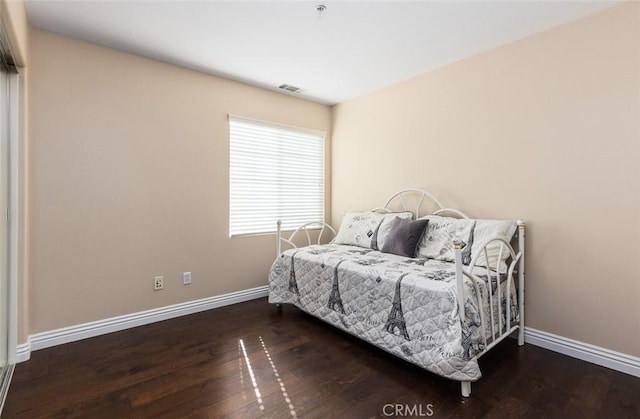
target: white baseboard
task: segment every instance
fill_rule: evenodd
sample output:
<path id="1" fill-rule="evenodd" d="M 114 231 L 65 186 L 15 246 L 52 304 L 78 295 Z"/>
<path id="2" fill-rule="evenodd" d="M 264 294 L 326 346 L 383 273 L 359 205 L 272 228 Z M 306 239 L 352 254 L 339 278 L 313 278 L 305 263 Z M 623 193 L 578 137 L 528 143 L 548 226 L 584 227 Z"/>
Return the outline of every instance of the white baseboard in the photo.
<path id="1" fill-rule="evenodd" d="M 31 351 L 31 343 L 29 338 L 26 343 L 19 344 L 17 345 L 16 352 L 16 362 L 18 363 L 27 361 L 30 359 Z"/>
<path id="2" fill-rule="evenodd" d="M 537 346 L 572 357 L 628 374 L 633 376 L 640 377 L 640 358 L 582 342 L 534 329 L 525 327 L 525 342 Z"/>
<path id="3" fill-rule="evenodd" d="M 18 345 L 16 359 L 18 363 L 28 360 L 32 350 L 38 350 L 101 335 L 186 315 L 221 307 L 268 296 L 268 285 L 254 288 L 163 307 L 72 326 L 30 335 L 27 342 Z"/>
<path id="4" fill-rule="evenodd" d="M 125 315 L 63 328 L 31 335 L 26 343 L 19 344 L 17 347 L 16 362 L 22 362 L 29 360 L 32 351 L 139 326 L 225 306 L 268 296 L 268 285 L 254 288 L 226 294 Z M 640 377 L 640 358 L 538 330 L 530 328 L 525 328 L 525 342 L 537 346 L 638 377 Z"/>

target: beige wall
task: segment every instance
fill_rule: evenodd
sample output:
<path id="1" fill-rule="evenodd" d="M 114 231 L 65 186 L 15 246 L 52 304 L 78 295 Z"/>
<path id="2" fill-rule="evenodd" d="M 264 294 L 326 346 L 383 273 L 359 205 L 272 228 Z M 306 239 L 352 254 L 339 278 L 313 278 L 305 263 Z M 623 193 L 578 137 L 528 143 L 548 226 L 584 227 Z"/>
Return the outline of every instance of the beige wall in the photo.
<path id="1" fill-rule="evenodd" d="M 640 3 L 626 4 L 445 67 L 333 108 L 332 201 L 333 223 L 338 224 L 344 211 L 379 207 L 391 193 L 406 187 L 425 187 L 450 206 L 459 208 L 476 217 L 525 218 L 528 222 L 526 325 L 538 329 L 640 357 L 640 313 L 637 302 L 640 291 L 640 276 L 637 269 L 640 253 L 637 243 L 640 230 Z"/>
<path id="2" fill-rule="evenodd" d="M 31 40 L 30 105 L 31 127 L 31 241 L 30 334 L 263 285 L 275 251 L 274 235 L 228 238 L 228 113 L 326 131 L 330 130 L 330 111 L 328 107 L 41 31 L 33 31 Z M 166 288 L 159 292 L 152 291 L 152 277 L 163 274 Z M 192 271 L 193 285 L 182 286 L 181 272 Z"/>

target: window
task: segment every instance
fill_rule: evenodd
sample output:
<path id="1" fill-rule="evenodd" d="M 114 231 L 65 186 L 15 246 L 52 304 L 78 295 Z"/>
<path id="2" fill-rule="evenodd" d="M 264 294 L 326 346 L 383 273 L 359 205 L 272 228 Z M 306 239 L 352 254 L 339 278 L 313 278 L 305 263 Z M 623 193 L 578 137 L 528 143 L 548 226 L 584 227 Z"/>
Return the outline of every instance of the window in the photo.
<path id="1" fill-rule="evenodd" d="M 282 220 L 282 229 L 289 230 L 294 229 L 307 222 L 324 220 L 324 142 L 325 134 L 321 132 L 285 126 L 233 116 L 230 116 L 230 218 L 229 226 L 230 236 L 274 232 L 277 220 Z"/>

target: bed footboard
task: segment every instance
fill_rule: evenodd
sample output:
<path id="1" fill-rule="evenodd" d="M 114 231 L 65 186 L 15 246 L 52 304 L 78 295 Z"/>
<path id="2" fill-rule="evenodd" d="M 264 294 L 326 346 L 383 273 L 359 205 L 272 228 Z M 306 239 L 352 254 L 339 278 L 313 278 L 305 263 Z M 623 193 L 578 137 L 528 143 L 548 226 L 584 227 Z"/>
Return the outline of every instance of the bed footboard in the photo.
<path id="1" fill-rule="evenodd" d="M 524 346 L 524 334 L 525 304 L 524 300 L 525 286 L 525 266 L 524 262 L 525 242 L 525 222 L 522 220 L 518 220 L 518 249 L 521 254 L 519 262 L 518 273 L 518 287 L 519 309 L 519 327 L 518 342 L 519 346 Z"/>
<path id="2" fill-rule="evenodd" d="M 483 280 L 473 274 L 479 255 L 484 253 L 486 265 L 480 267 L 485 269 L 489 286 L 487 287 L 490 309 L 490 321 L 491 338 L 487 338 L 486 330 L 487 322 L 483 314 L 483 310 L 480 310 L 481 329 L 484 342 L 484 350 L 476 356 L 477 359 L 518 329 L 518 342 L 520 346 L 524 345 L 524 274 L 525 222 L 520 219 L 517 223 L 518 229 L 518 249 L 517 253 L 508 242 L 501 238 L 493 238 L 481 244 L 480 249 L 472 260 L 467 269 L 463 268 L 462 257 L 462 244 L 459 240 L 454 242 L 456 273 L 456 281 L 459 315 L 462 322 L 465 318 L 465 300 L 464 281 L 465 277 L 470 280 L 478 298 L 478 302 L 481 306 L 479 284 Z M 511 325 L 511 279 L 516 269 L 518 280 L 517 290 L 518 324 Z M 499 299 L 497 306 L 497 316 L 494 316 L 494 308 L 493 299 L 502 297 L 500 277 L 504 272 L 507 276 L 506 287 L 506 313 L 503 312 L 503 307 Z M 489 266 L 488 245 L 500 242 L 500 249 L 495 267 Z M 471 393 L 471 383 L 464 380 L 461 384 L 461 395 L 468 398 Z M 507 251 L 511 260 L 506 272 L 501 271 L 501 256 Z M 494 278 L 496 282 L 497 297 L 490 284 Z M 503 313 L 505 319 L 503 324 Z"/>

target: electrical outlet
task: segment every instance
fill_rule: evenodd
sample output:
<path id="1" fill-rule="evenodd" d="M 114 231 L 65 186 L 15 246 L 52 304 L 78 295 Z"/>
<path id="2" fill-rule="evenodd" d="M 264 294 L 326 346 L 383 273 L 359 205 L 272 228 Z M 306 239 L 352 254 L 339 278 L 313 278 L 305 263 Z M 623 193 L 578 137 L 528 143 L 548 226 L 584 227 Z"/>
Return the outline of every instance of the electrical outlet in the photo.
<path id="1" fill-rule="evenodd" d="M 154 291 L 158 291 L 163 289 L 164 282 L 163 280 L 163 276 L 156 276 L 158 277 L 154 277 L 154 281 L 153 286 Z"/>
<path id="2" fill-rule="evenodd" d="M 187 285 L 191 284 L 191 272 L 183 272 L 183 285 Z"/>

